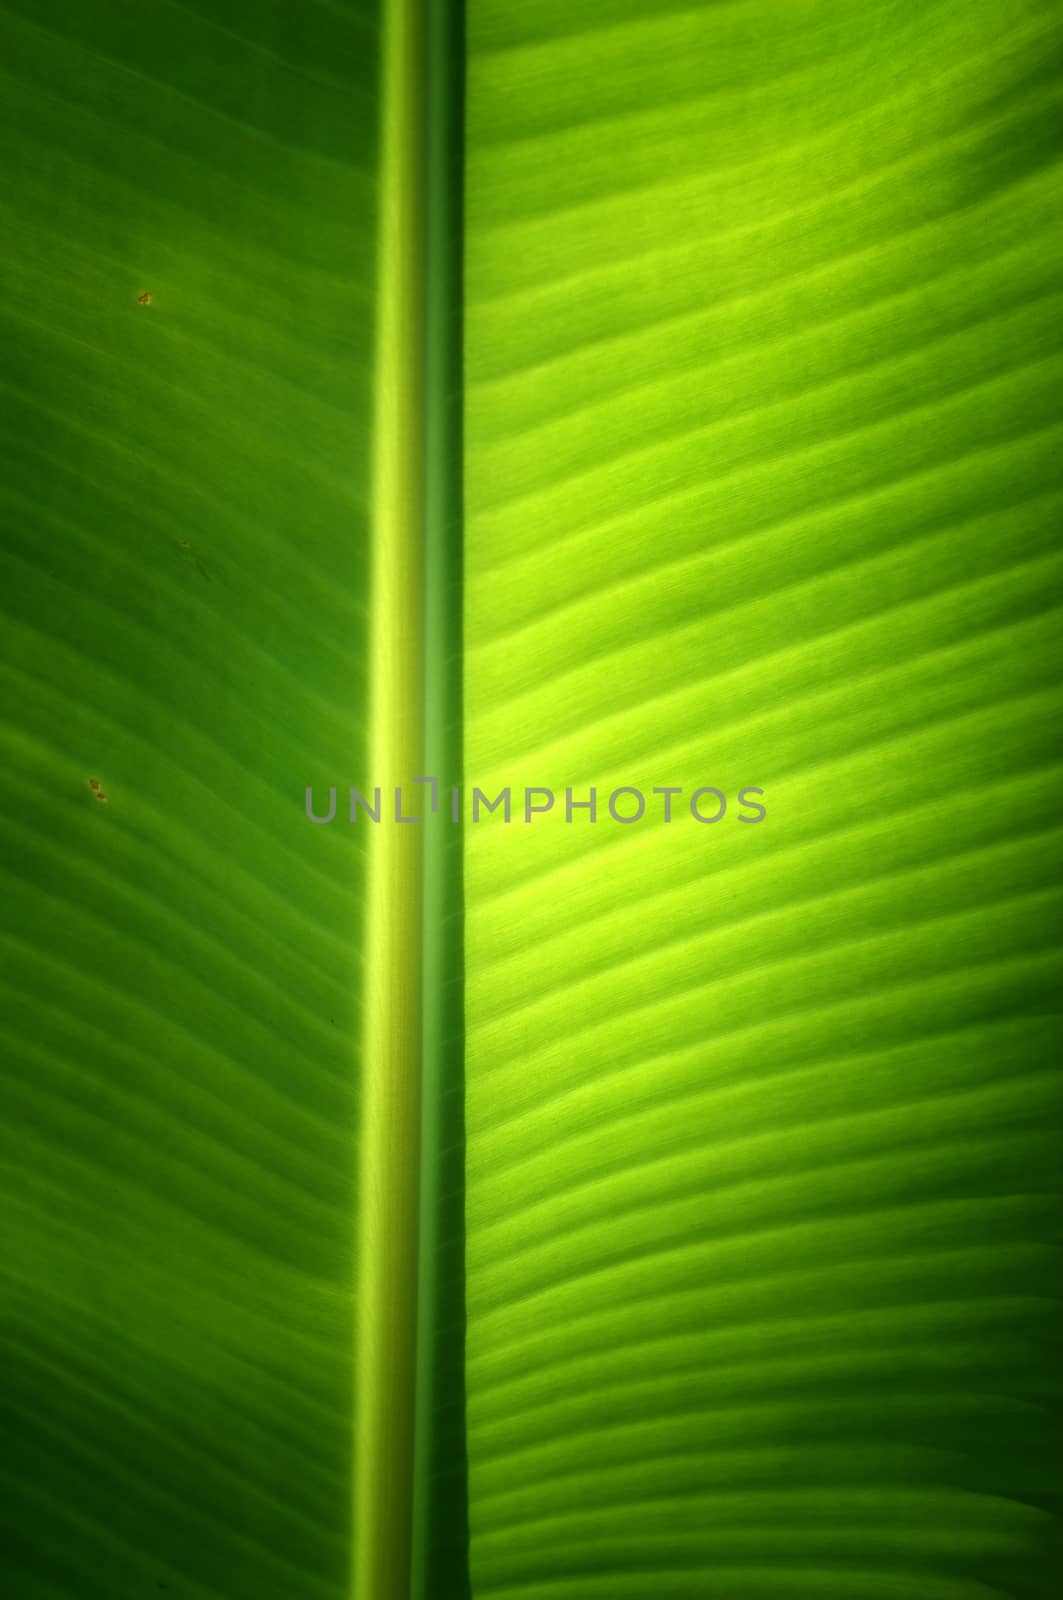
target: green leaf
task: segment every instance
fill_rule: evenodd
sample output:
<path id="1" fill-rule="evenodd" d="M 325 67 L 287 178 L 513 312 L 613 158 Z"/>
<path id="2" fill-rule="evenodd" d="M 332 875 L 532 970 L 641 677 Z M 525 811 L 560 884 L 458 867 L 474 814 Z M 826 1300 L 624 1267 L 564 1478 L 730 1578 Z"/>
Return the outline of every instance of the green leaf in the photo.
<path id="1" fill-rule="evenodd" d="M 3 384 L 4 420 L 3 1102 L 4 1323 L 3 1592 L 21 1600 L 60 1596 L 331 1597 L 349 1592 L 355 1240 L 363 942 L 364 838 L 349 827 L 313 828 L 304 819 L 304 785 L 365 780 L 369 452 L 377 198 L 377 18 L 369 5 L 24 1 L 4 6 Z"/>
<path id="2" fill-rule="evenodd" d="M 888 1600 L 1031 1600 L 1059 1589 L 1059 778 L 1060 8 L 1053 0 L 703 0 L 385 0 L 3 0 L 3 516 L 2 1321 L 1 1590 L 19 1600 L 486 1600 Z M 464 826 L 388 822 L 394 784 L 462 784 Z M 383 822 L 347 823 L 347 785 L 383 791 Z M 471 809 L 509 787 L 514 820 Z"/>
<path id="3" fill-rule="evenodd" d="M 1059 774 L 1054 726 L 1059 647 L 1059 7 L 758 0 L 681 9 L 623 0 L 594 7 L 476 2 L 470 9 L 467 202 L 466 759 L 470 780 L 550 787 L 557 804 L 530 826 L 494 818 L 467 830 L 468 1405 L 472 1592 L 479 1597 L 950 1600 L 1054 1593 L 1059 1569 L 1058 1190 Z M 605 807 L 621 785 L 648 797 L 644 820 L 620 826 Z M 704 785 L 728 797 L 719 823 L 695 822 L 687 798 Z M 743 826 L 739 790 L 763 788 L 764 822 Z M 582 802 L 596 788 L 599 818 L 564 813 L 566 786 Z M 682 787 L 670 825 L 654 785 Z"/>

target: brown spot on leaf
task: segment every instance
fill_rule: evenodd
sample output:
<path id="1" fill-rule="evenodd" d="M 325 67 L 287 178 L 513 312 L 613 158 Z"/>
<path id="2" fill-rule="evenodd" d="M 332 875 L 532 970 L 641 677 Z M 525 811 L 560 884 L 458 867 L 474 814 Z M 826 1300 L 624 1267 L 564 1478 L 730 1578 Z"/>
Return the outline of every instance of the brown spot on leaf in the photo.
<path id="1" fill-rule="evenodd" d="M 143 305 L 147 305 L 151 303 L 153 298 L 151 292 L 144 292 L 137 296 L 137 303 Z"/>

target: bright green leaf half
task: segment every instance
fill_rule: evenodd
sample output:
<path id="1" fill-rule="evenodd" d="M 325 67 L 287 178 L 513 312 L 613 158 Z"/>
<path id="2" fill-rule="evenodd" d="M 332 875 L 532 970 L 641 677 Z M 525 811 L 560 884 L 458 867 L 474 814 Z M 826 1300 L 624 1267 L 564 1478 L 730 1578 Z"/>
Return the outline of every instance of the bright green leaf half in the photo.
<path id="1" fill-rule="evenodd" d="M 467 134 L 466 769 L 471 782 L 552 787 L 556 809 L 529 825 L 492 818 L 467 831 L 468 1407 L 473 1594 L 486 1600 L 970 1600 L 1055 1594 L 1060 1576 L 1058 1378 L 1060 788 L 1054 720 L 1060 664 L 1059 61 L 1063 23 L 1058 5 L 760 0 L 721 4 L 472 0 Z M 722 789 L 730 807 L 718 824 L 662 820 L 660 796 L 633 826 L 610 821 L 606 799 L 619 785 Z M 598 792 L 599 821 L 563 820 L 565 786 Z M 743 826 L 736 792 L 764 788 L 767 820 Z"/>

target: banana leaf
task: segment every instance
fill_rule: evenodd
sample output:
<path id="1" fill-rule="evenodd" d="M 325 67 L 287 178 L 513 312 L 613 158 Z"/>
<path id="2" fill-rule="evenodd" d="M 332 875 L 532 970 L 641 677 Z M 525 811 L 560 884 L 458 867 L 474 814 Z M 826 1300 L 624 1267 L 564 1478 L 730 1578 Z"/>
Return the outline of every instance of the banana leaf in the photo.
<path id="1" fill-rule="evenodd" d="M 467 0 L 4 0 L 0 21 L 4 137 L 2 646 L 0 1593 L 33 1600 L 1036 1600 L 1060 1589 L 1060 558 L 1061 7 L 1052 0 Z"/>

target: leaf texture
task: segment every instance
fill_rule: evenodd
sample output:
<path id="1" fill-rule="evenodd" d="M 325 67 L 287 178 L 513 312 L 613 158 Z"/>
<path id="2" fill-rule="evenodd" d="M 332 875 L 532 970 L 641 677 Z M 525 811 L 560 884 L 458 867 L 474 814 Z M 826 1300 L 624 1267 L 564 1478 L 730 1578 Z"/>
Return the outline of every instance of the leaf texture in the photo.
<path id="1" fill-rule="evenodd" d="M 252 0 L 4 0 L 4 337 L 2 1141 L 4 1431 L 0 1588 L 18 1598 L 393 1600 L 418 1597 L 1031 1600 L 1059 1589 L 1059 694 L 1059 126 L 1063 17 L 1053 0 L 704 0 L 468 0 L 464 306 L 457 296 L 461 19 L 450 3 Z M 366 848 L 366 828 L 307 824 L 303 788 L 409 779 L 416 755 L 448 781 L 514 791 L 517 809 L 465 829 L 463 950 L 454 833 Z M 558 796 L 530 825 L 519 807 L 533 785 Z M 464 444 L 455 414 L 460 323 L 464 322 Z"/>
<path id="2" fill-rule="evenodd" d="M 996 4 L 749 0 L 699 5 L 470 1 L 467 155 L 465 746 L 468 783 L 553 790 L 549 814 L 482 817 L 466 837 L 468 1398 L 472 1593 L 535 1600 L 800 1600 L 983 1600 L 1053 1594 L 1059 1582 L 1059 1086 L 1059 480 L 1060 8 L 1043 0 Z M 605 803 L 623 785 L 649 798 L 642 821 L 612 822 Z M 723 791 L 727 814 L 699 824 L 687 800 L 702 785 Z M 738 790 L 763 789 L 764 822 L 743 826 Z M 667 825 L 657 785 L 683 789 Z M 565 789 L 599 807 L 565 818 Z"/>
<path id="3" fill-rule="evenodd" d="M 368 450 L 377 199 L 377 15 L 373 5 L 315 0 L 303 6 L 198 0 L 10 0 L 2 7 L 4 460 L 2 1142 L 4 1427 L 0 1587 L 12 1600 L 331 1597 L 349 1593 L 362 851 L 353 829 L 310 827 L 303 815 L 304 785 L 364 779 Z"/>

